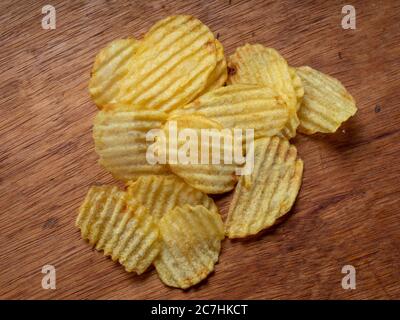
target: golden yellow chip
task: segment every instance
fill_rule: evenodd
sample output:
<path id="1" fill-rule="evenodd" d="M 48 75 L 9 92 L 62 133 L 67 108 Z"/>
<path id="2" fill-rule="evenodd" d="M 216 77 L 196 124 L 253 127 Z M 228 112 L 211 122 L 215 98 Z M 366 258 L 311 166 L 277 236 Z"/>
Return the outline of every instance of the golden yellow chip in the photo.
<path id="1" fill-rule="evenodd" d="M 242 176 L 237 186 L 230 206 L 226 223 L 226 235 L 230 238 L 240 238 L 255 234 L 264 229 L 273 225 L 275 221 L 290 210 L 297 196 L 301 183 L 303 168 L 303 163 L 301 159 L 297 158 L 297 151 L 295 146 L 289 144 L 288 140 L 277 137 L 269 137 L 255 140 L 254 153 L 254 169 L 250 177 L 246 176 Z"/>
<path id="2" fill-rule="evenodd" d="M 207 277 L 209 273 L 213 271 L 215 264 L 218 260 L 221 245 L 221 241 L 224 237 L 224 230 L 221 218 L 217 213 L 208 210 L 202 206 L 193 206 L 186 205 L 182 207 L 177 207 L 169 211 L 160 221 L 159 227 L 162 239 L 162 246 L 159 256 L 153 261 L 159 276 L 164 283 L 169 286 L 185 289 L 198 283 Z"/>
<path id="3" fill-rule="evenodd" d="M 297 91 L 292 81 L 292 78 L 289 67 L 285 59 L 273 48 L 267 48 L 259 44 L 252 45 L 248 44 L 238 48 L 234 54 L 230 56 L 228 65 L 229 71 L 228 83 L 233 84 L 256 84 L 269 86 L 276 90 L 286 103 L 289 109 L 289 116 L 287 124 L 282 131 L 283 137 L 291 138 L 296 135 L 296 130 L 299 124 L 296 112 L 297 99 L 297 94 L 302 92 L 298 90 Z M 296 85 L 300 84 L 296 81 Z"/>
<path id="4" fill-rule="evenodd" d="M 116 178 L 124 181 L 135 180 L 142 175 L 165 175 L 170 173 L 167 165 L 163 164 L 153 164 L 146 158 L 147 149 L 154 142 L 146 141 L 146 135 L 150 129 L 154 129 L 161 128 L 167 118 L 166 114 L 160 111 L 150 110 L 139 110 L 130 106 L 118 105 L 113 105 L 106 107 L 98 113 L 94 121 L 93 133 L 95 144 L 95 148 L 100 157 L 99 163 L 105 168 Z"/>
<path id="5" fill-rule="evenodd" d="M 298 111 L 301 105 L 304 94 L 304 87 L 302 83 L 301 79 L 298 75 L 295 68 L 293 67 L 289 67 L 289 71 L 291 76 L 294 89 L 296 93 L 297 101 L 296 106 L 296 110 Z"/>
<path id="6" fill-rule="evenodd" d="M 172 137 L 174 134 L 169 132 L 175 128 L 177 133 L 176 146 L 172 145 L 172 140 L 168 138 L 167 161 L 170 167 L 171 171 L 183 179 L 186 183 L 199 190 L 205 193 L 214 194 L 224 193 L 233 189 L 237 181 L 236 170 L 237 166 L 234 162 L 234 156 L 231 157 L 232 161 L 230 164 L 225 161 L 226 154 L 233 154 L 233 143 L 232 133 L 229 129 L 225 129 L 218 123 L 202 116 L 194 115 L 180 115 L 176 116 L 171 116 L 165 125 L 164 130 L 166 137 Z M 209 135 L 204 131 L 204 129 L 208 129 Z M 229 141 L 229 134 L 232 139 Z M 219 153 L 219 160 L 216 158 Z"/>
<path id="7" fill-rule="evenodd" d="M 120 190 L 116 187 L 107 186 L 91 187 L 80 209 L 76 224 L 81 230 L 82 238 L 87 239 L 98 250 L 104 250 L 104 255 L 111 255 L 113 261 L 118 260 L 125 268 L 129 272 L 143 273 L 159 253 L 161 245 L 161 240 L 159 234 L 159 229 L 153 217 L 148 213 L 146 208 L 133 200 L 127 206 L 127 200 L 126 193 Z"/>
<path id="8" fill-rule="evenodd" d="M 228 74 L 227 69 L 227 64 L 226 59 L 224 53 L 224 49 L 221 43 L 217 40 L 215 40 L 215 42 L 217 53 L 216 52 L 217 58 L 217 63 L 215 68 L 211 74 L 210 75 L 206 86 L 203 90 L 198 96 L 200 96 L 210 91 L 218 88 L 223 86 L 226 83 Z"/>
<path id="9" fill-rule="evenodd" d="M 306 134 L 312 134 L 317 132 L 328 133 L 335 132 L 341 124 L 356 113 L 357 109 L 355 102 L 353 98 L 342 84 L 336 79 L 311 68 L 307 66 L 303 66 L 296 70 L 303 83 L 305 92 L 301 106 L 298 113 L 300 121 L 299 131 Z"/>
<path id="10" fill-rule="evenodd" d="M 218 122 L 226 128 L 254 129 L 254 138 L 276 135 L 283 129 L 288 119 L 288 109 L 286 104 L 280 97 L 275 90 L 268 87 L 256 85 L 235 84 L 213 90 L 200 97 L 190 104 L 181 109 L 175 111 L 174 114 L 198 114 Z"/>
<path id="11" fill-rule="evenodd" d="M 134 182 L 128 182 L 127 192 L 129 197 L 139 202 L 147 208 L 150 214 L 158 220 L 167 212 L 177 206 L 181 206 L 188 204 L 193 206 L 198 205 L 202 205 L 211 211 L 218 213 L 218 209 L 213 200 L 202 192 L 190 186 L 177 176 L 173 175 L 169 176 L 143 176 Z"/>
<path id="12" fill-rule="evenodd" d="M 132 38 L 120 39 L 113 41 L 99 52 L 95 59 L 89 84 L 89 91 L 93 100 L 99 108 L 105 105 L 118 102 L 119 98 L 121 85 L 128 74 L 128 63 L 132 61 L 136 52 L 140 42 Z"/>
<path id="13" fill-rule="evenodd" d="M 123 85 L 123 91 L 122 102 L 137 105 L 149 109 L 168 111 L 191 102 L 205 87 L 210 75 L 216 67 L 217 59 L 215 39 L 211 31 L 200 21 L 192 16 L 178 15 L 166 18 L 158 22 L 146 33 L 136 53 L 135 58 L 129 66 L 129 74 Z"/>

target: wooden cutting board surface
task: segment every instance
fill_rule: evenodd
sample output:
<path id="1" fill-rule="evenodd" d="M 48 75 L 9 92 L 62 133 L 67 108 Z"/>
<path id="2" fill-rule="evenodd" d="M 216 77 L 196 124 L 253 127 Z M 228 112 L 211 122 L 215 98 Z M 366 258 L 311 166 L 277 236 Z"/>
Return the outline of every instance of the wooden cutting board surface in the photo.
<path id="1" fill-rule="evenodd" d="M 395 298 L 400 299 L 400 102 L 400 3 L 396 1 L 351 1 L 356 9 L 356 30 L 344 30 L 341 26 L 341 9 L 348 1 L 58 1 L 8 1 L 1 1 L 0 70 L 0 137 L 0 298 L 35 298 L 180 299 L 329 298 Z M 89 186 L 96 183 L 114 183 L 113 177 L 98 165 L 91 134 L 92 121 L 97 109 L 90 99 L 87 88 L 92 62 L 97 52 L 111 40 L 130 36 L 139 37 L 158 19 L 177 13 L 188 13 L 196 16 L 209 26 L 222 42 L 228 55 L 246 42 L 263 44 L 278 49 L 292 66 L 309 65 L 340 79 L 356 99 L 359 112 L 334 135 L 299 136 L 293 139 L 305 164 L 304 180 L 297 202 L 289 218 L 276 228 L 253 239 L 242 241 L 225 241 L 216 271 L 205 282 L 185 292 L 163 286 L 153 269 L 141 276 L 126 273 L 120 266 L 96 252 L 82 240 L 74 224 L 78 208 Z M 55 30 L 42 30 L 41 25 L 41 7 L 50 2 L 57 10 L 57 25 Z M 55 265 L 57 278 L 57 290 L 42 290 L 42 265 Z M 354 265 L 356 272 L 356 290 L 344 290 L 341 285 L 343 265 Z M 229 195 L 218 199 L 221 212 L 226 213 L 229 202 Z"/>

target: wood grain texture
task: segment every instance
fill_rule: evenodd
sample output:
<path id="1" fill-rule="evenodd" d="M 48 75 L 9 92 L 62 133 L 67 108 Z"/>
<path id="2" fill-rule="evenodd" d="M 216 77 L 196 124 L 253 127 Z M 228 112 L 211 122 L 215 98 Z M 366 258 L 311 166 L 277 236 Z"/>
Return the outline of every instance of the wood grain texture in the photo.
<path id="1" fill-rule="evenodd" d="M 108 299 L 177 298 L 239 299 L 324 298 L 355 299 L 378 298 L 400 299 L 400 228 L 399 221 L 400 191 L 400 143 L 400 59 L 400 3 L 396 1 L 350 1 L 357 11 L 357 30 L 341 29 L 341 8 L 347 1 L 100 1 L 1 1 L 0 70 L 0 137 L 0 298 L 25 299 L 97 298 Z M 153 269 L 140 277 L 126 273 L 123 268 L 93 250 L 82 240 L 74 223 L 78 208 L 89 186 L 95 183 L 114 183 L 112 177 L 98 165 L 91 134 L 92 121 L 97 109 L 89 97 L 87 86 L 92 62 L 97 52 L 113 39 L 130 36 L 139 37 L 158 19 L 175 13 L 187 13 L 197 16 L 216 33 L 230 55 L 237 46 L 247 43 L 259 43 L 277 48 L 294 67 L 306 64 L 341 79 L 355 98 L 360 111 L 334 135 L 298 136 L 294 141 L 305 164 L 304 180 L 298 200 L 289 218 L 276 228 L 254 239 L 243 241 L 224 241 L 220 262 L 208 280 L 185 292 L 163 286 Z M 41 26 L 41 7 L 49 2 L 57 9 L 57 29 L 44 31 Z M 341 286 L 341 267 L 347 264 L 355 265 L 357 272 L 357 290 L 343 290 Z M 57 271 L 57 290 L 43 290 L 41 269 L 44 264 L 53 264 Z M 230 199 L 225 196 L 217 200 L 224 214 Z"/>

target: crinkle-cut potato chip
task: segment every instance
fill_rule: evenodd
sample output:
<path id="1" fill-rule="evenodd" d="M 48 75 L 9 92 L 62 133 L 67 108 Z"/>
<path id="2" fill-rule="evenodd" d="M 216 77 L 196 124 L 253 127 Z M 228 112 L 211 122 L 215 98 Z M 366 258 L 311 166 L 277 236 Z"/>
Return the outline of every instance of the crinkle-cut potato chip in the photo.
<path id="1" fill-rule="evenodd" d="M 301 94 L 301 91 L 294 87 L 299 83 L 293 84 L 289 67 L 286 60 L 274 49 L 265 47 L 259 44 L 247 45 L 237 48 L 234 54 L 230 56 L 228 64 L 229 69 L 228 84 L 256 84 L 270 86 L 276 90 L 286 102 L 289 109 L 289 116 L 287 124 L 282 131 L 283 137 L 291 138 L 295 136 L 299 121 L 296 113 L 297 99 L 297 94 Z"/>
<path id="2" fill-rule="evenodd" d="M 286 60 L 275 49 L 265 47 L 259 44 L 247 45 L 237 48 L 234 54 L 230 56 L 228 65 L 230 70 L 228 82 L 231 84 L 258 84 L 272 87 L 282 95 L 287 102 L 289 108 L 294 108 L 297 103 L 297 95 L 302 96 L 301 90 L 297 91 L 298 82 L 292 83 L 292 74 Z"/>
<path id="3" fill-rule="evenodd" d="M 129 106 L 117 104 L 104 107 L 97 115 L 94 121 L 93 134 L 95 145 L 95 149 L 100 157 L 99 163 L 113 175 L 117 179 L 125 181 L 134 180 L 143 175 L 166 175 L 171 174 L 167 165 L 159 164 L 152 164 L 147 161 L 146 154 L 148 146 L 154 142 L 146 141 L 146 135 L 148 131 L 152 129 L 161 128 L 167 118 L 166 114 L 160 111 L 152 110 L 142 110 Z"/>
<path id="4" fill-rule="evenodd" d="M 135 59 L 134 55 L 139 46 L 140 42 L 132 38 L 125 39 L 118 39 L 113 41 L 100 51 L 96 57 L 92 70 L 89 85 L 89 91 L 92 98 L 100 110 L 102 106 L 113 103 L 117 103 L 119 100 L 121 86 L 128 73 L 128 66 L 131 61 Z"/>
<path id="5" fill-rule="evenodd" d="M 168 176 L 143 176 L 134 182 L 127 182 L 127 193 L 129 198 L 133 198 L 134 200 L 139 202 L 147 208 L 150 214 L 158 220 L 162 218 L 162 216 L 175 207 L 187 204 L 194 206 L 197 205 L 202 205 L 211 211 L 218 213 L 218 209 L 213 200 L 204 193 L 192 187 L 186 183 L 180 178 L 174 175 Z"/>
<path id="6" fill-rule="evenodd" d="M 280 97 L 273 88 L 257 85 L 235 84 L 219 88 L 209 92 L 195 100 L 195 101 L 181 109 L 174 111 L 173 114 L 198 114 L 218 122 L 226 128 L 254 129 L 254 138 L 276 135 L 283 129 L 288 119 L 288 107 L 281 97 Z"/>
<path id="7" fill-rule="evenodd" d="M 278 135 L 278 136 L 289 139 L 294 138 L 296 135 L 296 131 L 299 125 L 300 121 L 298 117 L 297 112 L 289 111 L 289 115 L 288 120 L 285 126 L 282 130 Z"/>
<path id="8" fill-rule="evenodd" d="M 160 251 L 161 243 L 158 226 L 154 218 L 150 215 L 145 207 L 136 202 L 132 201 L 127 206 L 127 201 L 126 192 L 120 191 L 117 187 L 105 186 L 96 186 L 90 188 L 85 200 L 80 209 L 76 224 L 81 230 L 82 238 L 87 239 L 98 251 L 103 250 L 106 256 L 111 256 L 114 261 L 118 260 L 125 268 L 129 272 L 143 273 L 151 264 Z"/>
<path id="9" fill-rule="evenodd" d="M 298 112 L 300 122 L 299 131 L 306 134 L 312 134 L 317 132 L 328 133 L 332 133 L 336 131 L 340 125 L 356 113 L 357 109 L 355 101 L 340 81 L 334 78 L 307 66 L 296 68 L 297 73 L 302 80 L 305 92 L 301 106 Z"/>
<path id="10" fill-rule="evenodd" d="M 217 63 L 215 68 L 211 74 L 210 75 L 206 86 L 203 90 L 198 96 L 200 96 L 210 91 L 218 88 L 223 86 L 226 83 L 228 75 L 226 58 L 225 57 L 224 53 L 224 49 L 221 43 L 217 40 L 215 40 L 215 42 L 217 53 Z"/>
<path id="11" fill-rule="evenodd" d="M 297 157 L 297 149 L 286 140 L 275 136 L 255 140 L 254 153 L 254 169 L 250 177 L 246 176 L 242 176 L 235 190 L 234 195 L 229 210 L 225 228 L 226 234 L 229 238 L 240 238 L 256 234 L 260 231 L 271 226 L 282 216 L 290 210 L 297 196 L 301 184 L 303 168 L 303 161 Z"/>
<path id="12" fill-rule="evenodd" d="M 232 163 L 226 163 L 224 160 L 224 152 L 232 154 L 233 148 L 233 142 L 226 138 L 228 133 L 232 138 L 232 131 L 225 129 L 218 123 L 214 121 L 198 115 L 175 115 L 170 117 L 164 126 L 164 133 L 168 138 L 170 125 L 175 124 L 177 128 L 178 134 L 176 147 L 167 144 L 167 161 L 170 167 L 171 171 L 181 178 L 188 184 L 201 191 L 208 194 L 218 194 L 227 192 L 233 189 L 237 181 L 236 170 L 239 164 L 235 164 L 232 157 Z M 220 143 L 219 148 L 210 136 L 206 143 L 202 143 L 201 137 L 202 133 L 202 129 L 212 129 Z M 179 135 L 185 129 L 189 129 L 196 133 L 195 141 L 197 144 L 197 149 L 195 149 L 196 145 L 191 143 L 194 141 Z M 172 153 L 178 155 L 183 149 L 187 159 L 187 164 L 182 163 L 182 160 L 176 159 L 174 162 Z M 219 163 L 212 163 L 213 147 L 220 155 L 220 159 Z M 191 162 L 191 151 L 197 160 L 196 163 Z"/>
<path id="13" fill-rule="evenodd" d="M 295 68 L 293 67 L 289 67 L 289 71 L 291 76 L 294 89 L 296 93 L 297 101 L 296 106 L 296 110 L 298 111 L 301 105 L 304 94 L 304 87 L 302 83 L 301 79 L 298 75 Z"/>
<path id="14" fill-rule="evenodd" d="M 217 61 L 217 55 L 214 35 L 202 22 L 192 16 L 184 15 L 178 15 L 166 18 L 156 23 L 145 35 L 136 53 L 135 58 L 129 66 L 129 73 L 123 86 L 122 102 L 137 105 L 148 109 L 168 111 L 187 104 L 197 96 L 206 86 L 210 75 L 216 67 Z"/>
<path id="15" fill-rule="evenodd" d="M 166 285 L 185 289 L 198 283 L 207 277 L 209 273 L 213 271 L 214 266 L 218 259 L 221 246 L 221 242 L 224 238 L 224 230 L 222 220 L 219 214 L 208 210 L 202 206 L 192 206 L 186 205 L 182 207 L 176 207 L 163 216 L 159 224 L 162 241 L 162 245 L 159 256 L 153 261 L 160 278 Z"/>

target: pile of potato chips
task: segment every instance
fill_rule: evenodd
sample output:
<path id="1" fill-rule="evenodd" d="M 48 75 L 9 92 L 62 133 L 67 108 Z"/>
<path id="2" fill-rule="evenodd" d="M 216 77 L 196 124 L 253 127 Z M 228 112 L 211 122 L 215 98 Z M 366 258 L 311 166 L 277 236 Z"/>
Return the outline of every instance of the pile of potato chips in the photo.
<path id="1" fill-rule="evenodd" d="M 167 285 L 185 289 L 205 279 L 217 263 L 224 237 L 241 238 L 256 234 L 271 226 L 291 209 L 301 186 L 303 165 L 295 147 L 289 141 L 298 131 L 305 134 L 332 133 L 357 110 L 353 98 L 339 81 L 307 66 L 296 68 L 288 65 L 287 61 L 274 49 L 258 44 L 241 46 L 226 60 L 223 47 L 206 25 L 192 16 L 180 15 L 166 18 L 156 23 L 140 41 L 132 38 L 115 40 L 99 52 L 95 60 L 89 85 L 90 94 L 99 109 L 94 122 L 93 135 L 100 164 L 116 178 L 126 183 L 125 191 L 113 186 L 92 186 L 82 205 L 76 222 L 84 239 L 124 266 L 127 271 L 140 274 L 153 265 L 162 281 Z M 149 164 L 145 154 L 149 146 L 145 133 L 153 129 L 165 130 L 171 121 L 176 121 L 179 128 L 224 130 L 229 129 L 254 129 L 254 167 L 251 174 L 238 177 L 235 173 L 236 164 Z M 235 189 L 227 217 L 223 222 L 217 206 L 208 194 L 224 193 Z"/>

